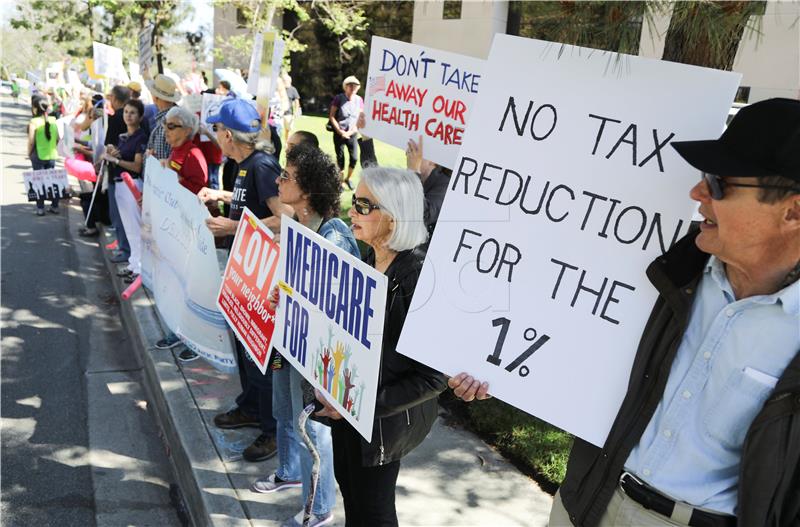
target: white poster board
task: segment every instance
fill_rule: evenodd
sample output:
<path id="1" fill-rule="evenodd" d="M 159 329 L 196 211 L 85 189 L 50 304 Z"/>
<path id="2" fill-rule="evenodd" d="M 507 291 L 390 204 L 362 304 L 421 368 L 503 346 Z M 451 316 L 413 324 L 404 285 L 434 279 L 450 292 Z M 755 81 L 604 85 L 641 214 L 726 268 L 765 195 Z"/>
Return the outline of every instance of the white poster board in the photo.
<path id="1" fill-rule="evenodd" d="M 422 135 L 424 158 L 452 169 L 460 148 L 470 113 L 481 82 L 485 61 L 475 58 L 404 42 L 373 36 L 370 51 L 369 71 L 366 85 L 364 110 L 366 119 L 365 134 L 405 150 L 409 139 L 417 140 Z"/>
<path id="2" fill-rule="evenodd" d="M 93 42 L 93 54 L 94 74 L 111 79 L 128 82 L 129 78 L 123 64 L 123 59 L 122 50 L 116 47 L 110 46 L 97 42 Z"/>
<path id="3" fill-rule="evenodd" d="M 603 444 L 626 390 L 631 364 L 643 329 L 657 295 L 644 273 L 650 262 L 686 232 L 695 206 L 687 195 L 700 176 L 668 145 L 672 141 L 715 138 L 721 133 L 739 81 L 738 74 L 497 34 L 465 139 L 398 347 L 399 351 L 450 376 L 465 371 L 489 384 L 492 395 L 597 445 Z"/>
<path id="4" fill-rule="evenodd" d="M 200 125 L 211 131 L 211 126 L 208 122 L 208 118 L 217 115 L 222 104 L 228 96 L 215 94 L 204 93 L 202 96 L 200 123 Z M 211 141 L 205 134 L 201 134 L 201 141 Z"/>
<path id="5" fill-rule="evenodd" d="M 159 313 L 171 331 L 178 335 L 186 346 L 199 354 L 220 371 L 230 373 L 236 372 L 235 352 L 230 332 L 224 318 L 217 308 L 216 301 L 221 281 L 221 272 L 217 258 L 213 238 L 204 221 L 210 216 L 207 209 L 194 194 L 179 184 L 175 172 L 162 166 L 153 156 L 147 157 L 142 214 L 142 282 L 153 292 Z"/>
<path id="6" fill-rule="evenodd" d="M 275 319 L 276 326 L 272 343 L 286 360 L 308 380 L 367 441 L 371 441 L 381 353 L 388 279 L 384 275 L 297 222 L 284 215 L 281 224 L 281 256 L 278 273 L 278 282 L 281 292 Z"/>
<path id="7" fill-rule="evenodd" d="M 268 102 L 275 90 L 278 76 L 282 65 L 285 43 L 275 32 L 256 33 L 248 74 L 248 84 L 247 89 L 248 93 L 266 101 L 258 103 L 268 108 Z M 264 49 L 268 51 L 268 60 L 264 60 Z M 259 90 L 260 85 L 263 89 Z"/>
<path id="8" fill-rule="evenodd" d="M 149 69 L 152 65 L 153 56 L 152 47 L 152 34 L 155 27 L 151 24 L 141 30 L 138 35 L 139 66 L 143 69 Z"/>
<path id="9" fill-rule="evenodd" d="M 24 185 L 28 196 L 28 201 L 35 201 L 38 199 L 52 199 L 56 196 L 65 199 L 69 197 L 69 186 L 66 169 L 42 169 L 44 170 L 28 171 L 23 172 Z"/>
<path id="10" fill-rule="evenodd" d="M 54 88 L 64 86 L 66 83 L 64 77 L 64 65 L 63 61 L 51 62 L 45 70 L 46 86 Z"/>

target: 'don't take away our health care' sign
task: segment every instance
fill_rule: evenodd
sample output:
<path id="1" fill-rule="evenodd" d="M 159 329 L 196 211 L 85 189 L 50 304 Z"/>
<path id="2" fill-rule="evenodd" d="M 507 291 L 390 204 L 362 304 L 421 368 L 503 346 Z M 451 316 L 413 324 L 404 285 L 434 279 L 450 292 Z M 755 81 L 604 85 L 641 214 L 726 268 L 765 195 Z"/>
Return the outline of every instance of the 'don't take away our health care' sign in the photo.
<path id="1" fill-rule="evenodd" d="M 269 297 L 275 283 L 280 251 L 272 233 L 249 209 L 245 208 L 240 219 L 226 266 L 217 301 L 218 307 L 237 337 L 262 373 L 266 373 L 272 344 L 273 331 L 275 326 L 275 312 L 270 306 Z"/>
<path id="2" fill-rule="evenodd" d="M 308 380 L 367 441 L 371 441 L 381 356 L 387 288 L 386 276 L 296 221 L 283 215 L 281 225 L 281 257 L 279 271 L 280 300 L 276 314 L 276 331 L 273 343 L 284 358 Z"/>
<path id="3" fill-rule="evenodd" d="M 452 168 L 462 142 L 475 97 L 480 87 L 485 61 L 471 57 L 399 41 L 372 36 L 368 78 L 366 85 L 364 110 L 366 119 L 365 134 L 404 149 L 409 139 L 417 140 L 422 136 L 425 158 L 445 167 Z"/>
<path id="4" fill-rule="evenodd" d="M 603 444 L 623 398 L 638 342 L 657 295 L 646 275 L 646 267 L 688 231 L 695 205 L 688 196 L 700 175 L 669 146 L 674 141 L 716 138 L 721 133 L 739 81 L 739 74 L 505 35 L 496 34 L 478 95 L 413 301 L 397 350 L 450 376 L 463 371 L 489 383 L 491 394 L 599 446 Z"/>

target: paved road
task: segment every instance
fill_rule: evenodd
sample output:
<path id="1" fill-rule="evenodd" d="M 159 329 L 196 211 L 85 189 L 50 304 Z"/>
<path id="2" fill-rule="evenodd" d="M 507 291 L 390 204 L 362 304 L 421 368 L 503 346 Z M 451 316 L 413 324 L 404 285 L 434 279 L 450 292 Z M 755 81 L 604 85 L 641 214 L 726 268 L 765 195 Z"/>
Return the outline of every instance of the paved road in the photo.
<path id="1" fill-rule="evenodd" d="M 21 173 L 31 167 L 25 157 L 25 127 L 30 114 L 26 106 L 13 104 L 8 96 L 0 98 L 2 205 L 0 209 L 1 290 L 2 366 L 1 394 L 2 436 L 2 526 L 58 526 L 181 525 L 169 498 L 169 485 L 174 479 L 156 426 L 143 394 L 141 368 L 130 348 L 97 243 L 76 236 L 82 217 L 76 199 L 62 207 L 61 215 L 34 216 L 35 206 L 26 202 Z"/>

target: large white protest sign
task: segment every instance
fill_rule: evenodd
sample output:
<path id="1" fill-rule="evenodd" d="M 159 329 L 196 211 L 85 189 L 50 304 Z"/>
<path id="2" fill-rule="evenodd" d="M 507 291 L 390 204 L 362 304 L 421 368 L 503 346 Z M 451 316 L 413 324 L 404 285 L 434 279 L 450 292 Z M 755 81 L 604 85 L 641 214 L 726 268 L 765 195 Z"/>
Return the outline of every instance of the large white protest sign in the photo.
<path id="1" fill-rule="evenodd" d="M 282 65 L 285 43 L 275 32 L 256 33 L 250 65 L 248 80 L 248 93 L 257 96 L 261 106 L 267 108 L 269 101 L 276 88 L 277 79 Z"/>
<path id="2" fill-rule="evenodd" d="M 366 134 L 405 150 L 409 138 L 417 141 L 422 135 L 425 158 L 444 166 L 452 168 L 458 154 L 474 100 L 480 85 L 485 61 L 475 58 L 394 40 L 373 36 L 371 46 L 368 76 L 365 95 Z"/>
<path id="3" fill-rule="evenodd" d="M 209 217 L 208 211 L 195 195 L 179 184 L 176 172 L 165 168 L 152 156 L 147 158 L 142 215 L 142 279 L 146 287 L 153 291 L 157 309 L 168 327 L 191 349 L 199 354 L 220 371 L 231 373 L 237 369 L 232 340 L 226 321 L 217 308 L 216 300 L 221 281 L 221 273 L 215 250 L 214 240 L 204 221 Z"/>
<path id="4" fill-rule="evenodd" d="M 54 197 L 65 198 L 69 198 L 69 186 L 66 169 L 42 169 L 44 170 L 27 171 L 23 172 L 23 178 L 28 197 L 28 201 L 37 201 L 37 199 L 53 199 Z"/>
<path id="5" fill-rule="evenodd" d="M 343 417 L 367 440 L 371 440 L 381 354 L 387 286 L 386 276 L 292 219 L 283 216 L 281 224 L 281 254 L 278 277 L 281 294 L 275 320 L 275 333 L 272 341 L 283 357 L 332 403 Z"/>
<path id="6" fill-rule="evenodd" d="M 128 82 L 128 76 L 123 64 L 122 56 L 122 51 L 120 48 L 106 45 L 98 42 L 93 42 L 93 64 L 94 74 L 112 79 L 124 81 Z"/>
<path id="7" fill-rule="evenodd" d="M 449 375 L 465 371 L 489 383 L 491 394 L 597 445 L 602 445 L 625 393 L 633 355 L 657 293 L 644 275 L 647 265 L 687 231 L 694 207 L 687 194 L 700 177 L 668 144 L 673 141 L 719 137 L 739 81 L 738 74 L 496 34 L 482 84 L 418 286 L 398 347 L 399 351 Z"/>
<path id="8" fill-rule="evenodd" d="M 143 69 L 148 69 L 151 67 L 153 58 L 152 47 L 152 37 L 154 26 L 151 24 L 141 30 L 138 35 L 139 66 Z"/>
<path id="9" fill-rule="evenodd" d="M 51 87 L 60 87 L 65 85 L 64 74 L 64 65 L 63 61 L 57 61 L 49 64 L 45 71 L 46 82 L 46 86 Z"/>

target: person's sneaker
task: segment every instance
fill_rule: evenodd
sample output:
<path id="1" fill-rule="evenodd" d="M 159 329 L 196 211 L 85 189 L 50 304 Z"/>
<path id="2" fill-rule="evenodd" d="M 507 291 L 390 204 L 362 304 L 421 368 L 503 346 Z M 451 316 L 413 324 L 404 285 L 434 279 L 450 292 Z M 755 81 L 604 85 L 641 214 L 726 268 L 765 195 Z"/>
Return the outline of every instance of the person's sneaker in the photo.
<path id="1" fill-rule="evenodd" d="M 37 216 L 44 216 L 45 214 L 45 210 L 42 208 L 37 208 L 36 213 Z"/>
<path id="2" fill-rule="evenodd" d="M 181 344 L 180 338 L 176 334 L 171 334 L 166 337 L 160 340 L 155 343 L 155 348 L 164 350 L 169 349 Z"/>
<path id="3" fill-rule="evenodd" d="M 59 214 L 60 212 L 60 211 L 58 207 L 51 206 L 48 208 L 48 212 L 54 214 Z"/>
<path id="4" fill-rule="evenodd" d="M 78 233 L 80 237 L 97 237 L 99 234 L 99 230 L 95 228 L 81 228 Z"/>
<path id="5" fill-rule="evenodd" d="M 234 409 L 214 416 L 214 423 L 218 428 L 225 429 L 233 429 L 245 427 L 260 428 L 260 423 L 258 418 L 246 414 L 238 407 Z"/>
<path id="6" fill-rule="evenodd" d="M 199 358 L 199 354 L 187 348 L 179 353 L 178 359 L 182 362 L 189 362 L 195 360 Z"/>
<path id="7" fill-rule="evenodd" d="M 312 514 L 307 527 L 320 527 L 332 523 L 334 519 L 333 512 L 331 511 L 321 515 Z M 304 511 L 301 510 L 298 514 L 282 523 L 281 527 L 303 527 Z"/>
<path id="8" fill-rule="evenodd" d="M 123 269 L 118 271 L 116 274 L 119 277 L 124 278 L 132 275 L 133 271 L 127 268 L 123 268 Z"/>
<path id="9" fill-rule="evenodd" d="M 354 188 L 352 185 L 352 184 L 349 179 L 347 180 L 344 181 L 344 182 L 346 186 L 350 191 L 354 190 Z"/>
<path id="10" fill-rule="evenodd" d="M 270 493 L 293 488 L 298 488 L 302 487 L 301 481 L 290 481 L 279 478 L 275 472 L 266 477 L 256 480 L 251 487 L 251 491 L 258 493 Z"/>
<path id="11" fill-rule="evenodd" d="M 109 261 L 113 263 L 123 263 L 128 262 L 129 256 L 124 253 L 120 252 L 115 252 L 109 257 Z"/>
<path id="12" fill-rule="evenodd" d="M 112 251 L 118 248 L 118 241 L 116 240 L 113 241 L 105 245 L 105 248 L 108 250 L 112 250 Z"/>
<path id="13" fill-rule="evenodd" d="M 245 460 L 251 462 L 257 462 L 269 459 L 277 454 L 277 447 L 275 435 L 260 434 L 251 445 L 244 449 L 242 455 Z"/>
<path id="14" fill-rule="evenodd" d="M 139 275 L 136 273 L 131 273 L 123 278 L 123 282 L 127 284 L 131 284 L 136 280 Z"/>

